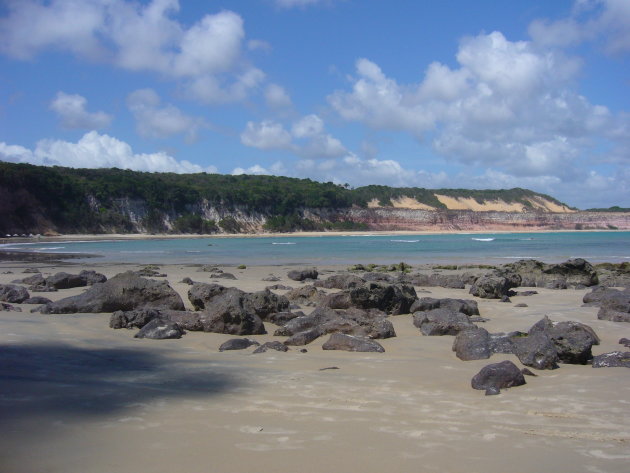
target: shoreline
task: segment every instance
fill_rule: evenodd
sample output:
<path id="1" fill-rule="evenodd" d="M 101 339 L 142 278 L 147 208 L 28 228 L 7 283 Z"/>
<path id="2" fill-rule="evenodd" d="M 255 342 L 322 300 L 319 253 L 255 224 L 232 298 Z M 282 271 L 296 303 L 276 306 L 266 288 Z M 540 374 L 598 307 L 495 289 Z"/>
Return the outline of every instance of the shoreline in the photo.
<path id="1" fill-rule="evenodd" d="M 573 233 L 617 233 L 630 232 L 630 230 L 598 229 L 571 230 L 567 229 L 533 229 L 511 230 L 498 230 L 486 229 L 482 230 L 399 230 L 386 231 L 384 230 L 366 231 L 312 232 L 252 233 L 220 234 L 157 234 L 145 233 L 123 234 L 62 234 L 51 236 L 16 237 L 0 238 L 0 245 L 9 245 L 13 242 L 20 244 L 46 242 L 83 241 L 134 240 L 198 239 L 249 238 L 317 237 L 352 236 L 395 236 L 426 235 L 509 234 Z"/>

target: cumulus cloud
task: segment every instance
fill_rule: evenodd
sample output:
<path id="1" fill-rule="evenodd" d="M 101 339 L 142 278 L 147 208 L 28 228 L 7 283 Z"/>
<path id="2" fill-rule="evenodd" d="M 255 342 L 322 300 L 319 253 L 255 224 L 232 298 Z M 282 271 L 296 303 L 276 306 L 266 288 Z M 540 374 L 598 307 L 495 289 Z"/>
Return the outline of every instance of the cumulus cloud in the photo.
<path id="1" fill-rule="evenodd" d="M 77 94 L 69 94 L 60 91 L 50 104 L 50 109 L 57 113 L 64 128 L 71 129 L 98 129 L 106 127 L 110 124 L 113 117 L 101 111 L 97 112 L 89 112 L 86 110 L 87 102 L 86 98 Z"/>
<path id="2" fill-rule="evenodd" d="M 438 63 L 431 64 L 419 82 L 412 84 L 401 84 L 384 73 L 378 65 L 366 59 L 358 59 L 351 91 L 336 91 L 328 97 L 329 103 L 343 119 L 364 123 L 377 130 L 394 130 L 407 132 L 421 140 L 430 137 L 435 151 L 445 157 L 465 164 L 495 167 L 509 174 L 535 176 L 567 174 L 567 170 L 580 159 L 584 159 L 596 142 L 602 139 L 612 144 L 630 136 L 613 136 L 612 130 L 627 130 L 628 116 L 612 114 L 605 106 L 592 104 L 573 89 L 573 81 L 579 69 L 579 62 L 555 50 L 542 49 L 527 41 L 511 42 L 498 32 L 463 39 L 456 57 L 460 67 L 454 68 Z"/>
<path id="3" fill-rule="evenodd" d="M 161 106 L 161 100 L 155 91 L 151 89 L 140 89 L 131 93 L 127 98 L 127 104 L 135 119 L 136 119 L 138 132 L 141 136 L 151 138 L 162 138 L 178 134 L 185 134 L 187 140 L 192 141 L 196 139 L 199 129 L 207 126 L 203 119 L 189 116 L 185 114 L 175 106 L 171 105 Z"/>
<path id="4" fill-rule="evenodd" d="M 243 19 L 237 14 L 228 10 L 206 15 L 188 28 L 170 17 L 179 11 L 179 2 L 175 0 L 153 0 L 145 4 L 123 0 L 54 0 L 44 3 L 39 0 L 10 1 L 7 7 L 8 15 L 0 19 L 0 52 L 18 59 L 29 59 L 41 52 L 52 49 L 70 52 L 93 61 L 105 61 L 127 70 L 156 72 L 165 77 L 180 81 L 189 92 L 208 102 L 220 102 L 240 100 L 259 84 L 265 74 L 248 63 L 243 53 L 246 46 Z"/>
<path id="5" fill-rule="evenodd" d="M 265 120 L 259 123 L 248 122 L 245 129 L 241 134 L 241 141 L 244 145 L 265 150 L 286 150 L 303 157 L 318 158 L 337 158 L 346 154 L 347 150 L 339 140 L 326 133 L 323 120 L 316 115 L 308 115 L 296 121 L 289 132 L 281 123 L 270 120 Z"/>
<path id="6" fill-rule="evenodd" d="M 135 153 L 129 144 L 107 135 L 92 131 L 87 133 L 75 143 L 59 140 L 42 140 L 37 143 L 34 150 L 16 145 L 9 145 L 0 141 L 0 159 L 5 161 L 41 165 L 56 165 L 77 168 L 117 168 L 151 172 L 170 172 L 183 173 L 214 172 L 218 171 L 213 165 L 205 168 L 185 160 L 179 161 L 164 152 L 150 153 Z"/>
<path id="7" fill-rule="evenodd" d="M 614 54 L 621 54 L 630 52 L 630 3 L 626 0 L 576 0 L 570 16 L 559 20 L 539 19 L 532 22 L 529 27 L 529 33 L 535 43 L 549 47 L 563 47 L 589 41 L 601 41 L 607 52 Z"/>
<path id="8" fill-rule="evenodd" d="M 272 83 L 267 86 L 264 94 L 266 102 L 269 107 L 273 109 L 288 109 L 292 107 L 292 102 L 290 97 L 283 87 Z"/>

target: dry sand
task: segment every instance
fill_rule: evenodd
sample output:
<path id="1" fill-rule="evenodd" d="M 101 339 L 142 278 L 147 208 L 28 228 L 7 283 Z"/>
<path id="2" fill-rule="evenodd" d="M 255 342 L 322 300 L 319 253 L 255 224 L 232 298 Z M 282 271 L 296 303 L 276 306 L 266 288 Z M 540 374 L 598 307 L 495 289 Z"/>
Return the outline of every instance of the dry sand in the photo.
<path id="1" fill-rule="evenodd" d="M 190 332 L 179 340 L 137 340 L 133 331 L 108 329 L 109 314 L 43 315 L 28 312 L 33 306 L 21 305 L 23 312 L 0 312 L 0 473 L 244 472 L 249 471 L 298 472 L 527 472 L 628 472 L 630 463 L 630 371 L 624 368 L 593 369 L 589 366 L 562 365 L 558 370 L 537 372 L 538 377 L 526 377 L 527 384 L 491 397 L 470 388 L 470 379 L 485 365 L 505 359 L 519 360 L 510 355 L 495 355 L 489 360 L 463 362 L 451 350 L 453 337 L 423 337 L 413 325 L 410 314 L 392 317 L 398 337 L 381 341 L 387 352 L 368 354 L 321 350 L 323 339 L 306 346 L 307 354 L 294 347 L 287 353 L 270 352 L 255 355 L 249 350 L 219 353 L 218 346 L 232 336 Z M 512 298 L 512 304 L 479 299 L 480 313 L 491 320 L 482 325 L 490 331 L 525 330 L 547 313 L 552 320 L 575 320 L 591 325 L 602 339 L 594 354 L 621 349 L 617 339 L 630 336 L 630 325 L 596 320 L 597 308 L 580 307 L 585 290 L 540 290 L 537 296 Z M 27 276 L 21 272 L 27 266 L 37 266 L 45 273 L 94 269 L 109 276 L 138 265 L 61 265 L 7 262 L 0 264 L 0 283 Z M 286 278 L 288 266 L 223 269 L 237 275 L 239 280 L 218 282 L 250 291 L 263 289 L 268 283 L 260 280 L 270 272 L 282 278 L 280 283 L 299 286 Z M 187 286 L 178 282 L 184 277 L 210 283 L 209 275 L 186 265 L 160 266 L 174 288 L 186 299 Z M 433 297 L 470 298 L 464 290 L 429 288 Z M 72 289 L 41 294 L 55 300 L 83 291 Z M 277 337 L 265 335 L 251 337 L 263 342 Z M 513 306 L 519 301 L 530 305 L 526 309 Z"/>

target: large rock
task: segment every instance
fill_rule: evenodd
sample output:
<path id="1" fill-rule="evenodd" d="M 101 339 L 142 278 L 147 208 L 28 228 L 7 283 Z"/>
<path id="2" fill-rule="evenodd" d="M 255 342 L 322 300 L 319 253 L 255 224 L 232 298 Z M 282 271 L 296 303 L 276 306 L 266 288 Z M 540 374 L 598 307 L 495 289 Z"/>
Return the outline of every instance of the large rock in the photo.
<path id="1" fill-rule="evenodd" d="M 359 352 L 385 352 L 384 348 L 377 342 L 367 338 L 338 333 L 333 333 L 328 340 L 322 345 L 322 349 L 327 350 L 341 350 Z"/>
<path id="2" fill-rule="evenodd" d="M 375 308 L 383 311 L 389 314 L 394 315 L 410 313 L 410 308 L 417 298 L 416 292 L 413 286 L 408 284 L 393 284 L 377 282 L 369 282 L 365 284 L 349 290 L 350 301 L 352 306 L 363 309 L 370 309 Z"/>
<path id="3" fill-rule="evenodd" d="M 413 318 L 414 325 L 419 328 L 422 334 L 427 336 L 456 335 L 461 331 L 474 328 L 475 326 L 466 315 L 460 312 L 444 308 L 433 309 L 433 310 L 418 312 L 414 313 Z"/>
<path id="4" fill-rule="evenodd" d="M 614 352 L 606 353 L 593 357 L 592 368 L 613 367 L 623 367 L 630 368 L 630 352 L 624 352 L 616 351 Z"/>
<path id="5" fill-rule="evenodd" d="M 331 289 L 348 289 L 356 287 L 361 285 L 365 283 L 365 280 L 353 274 L 347 273 L 332 275 L 322 281 L 316 281 L 315 284 L 316 287 L 321 287 Z"/>
<path id="6" fill-rule="evenodd" d="M 138 333 L 133 336 L 136 338 L 163 339 L 180 339 L 185 332 L 178 324 L 168 321 L 157 319 L 153 319 L 141 329 Z"/>
<path id="7" fill-rule="evenodd" d="M 483 328 L 476 327 L 471 329 L 460 331 L 455 338 L 452 349 L 458 358 L 466 361 L 470 360 L 487 359 L 492 355 L 491 344 L 491 337 L 487 330 Z"/>
<path id="8" fill-rule="evenodd" d="M 50 287 L 53 287 L 57 289 L 65 289 L 77 287 L 83 287 L 107 281 L 107 278 L 102 274 L 92 271 L 85 270 L 77 274 L 72 274 L 64 272 L 59 272 L 45 279 L 45 284 Z"/>
<path id="9" fill-rule="evenodd" d="M 157 281 L 140 277 L 130 272 L 126 272 L 117 275 L 105 282 L 95 284 L 82 294 L 62 299 L 42 307 L 41 312 L 51 314 L 113 312 L 119 310 L 126 311 L 143 308 L 160 308 L 176 310 L 184 310 L 184 304 L 179 294 L 172 289 L 166 281 Z"/>
<path id="10" fill-rule="evenodd" d="M 622 291 L 609 291 L 601 298 L 600 305 L 600 309 L 597 315 L 598 319 L 603 320 L 607 320 L 617 322 L 630 322 L 630 289 L 626 289 Z"/>
<path id="11" fill-rule="evenodd" d="M 202 322 L 204 326 L 204 331 L 237 335 L 242 335 L 265 334 L 266 332 L 262 319 L 257 315 L 253 309 L 249 295 L 235 288 L 229 288 L 220 295 L 213 298 L 211 303 L 206 306 L 202 318 Z"/>
<path id="12" fill-rule="evenodd" d="M 125 311 L 120 310 L 113 312 L 110 318 L 109 326 L 114 329 L 131 328 L 141 328 L 154 319 L 161 317 L 161 312 L 157 309 L 150 309 L 144 309 Z"/>
<path id="13" fill-rule="evenodd" d="M 318 290 L 315 286 L 311 285 L 308 285 L 290 290 L 284 295 L 288 300 L 297 304 L 306 305 L 313 305 L 320 301 L 321 298 L 325 296 L 323 292 Z"/>
<path id="14" fill-rule="evenodd" d="M 329 333 L 342 333 L 371 338 L 387 338 L 396 336 L 393 326 L 384 313 L 373 310 L 350 309 L 346 310 L 335 310 L 319 306 L 308 315 L 292 319 L 284 326 L 275 331 L 276 336 L 295 336 L 300 333 L 315 329 L 310 335 L 317 333 L 321 335 Z"/>
<path id="15" fill-rule="evenodd" d="M 471 381 L 471 385 L 473 389 L 482 390 L 486 390 L 486 395 L 497 394 L 503 389 L 526 384 L 523 374 L 513 362 L 507 360 L 502 362 L 488 365 L 481 369 L 481 371 L 474 376 Z"/>
<path id="16" fill-rule="evenodd" d="M 287 276 L 291 279 L 297 281 L 303 281 L 309 279 L 315 280 L 318 276 L 318 272 L 316 268 L 308 268 L 306 269 L 292 270 L 288 272 Z"/>
<path id="17" fill-rule="evenodd" d="M 616 289 L 604 286 L 596 286 L 588 293 L 584 295 L 583 300 L 584 305 L 589 307 L 594 306 L 600 306 L 603 299 L 609 297 L 610 295 L 619 293 L 620 291 Z"/>
<path id="18" fill-rule="evenodd" d="M 541 370 L 558 368 L 559 357 L 554 343 L 545 333 L 537 332 L 523 337 L 517 337 L 513 339 L 514 347 L 514 353 L 524 365 Z"/>
<path id="19" fill-rule="evenodd" d="M 0 284 L 0 301 L 11 303 L 22 303 L 26 300 L 30 298 L 30 295 L 26 288 L 17 285 L 11 284 Z"/>
<path id="20" fill-rule="evenodd" d="M 598 284 L 598 277 L 595 268 L 585 260 L 580 258 L 575 258 L 559 264 L 547 264 L 534 260 L 520 260 L 506 265 L 498 272 L 510 272 L 515 273 L 521 276 L 521 287 L 544 287 L 556 289 L 564 289 L 568 287 L 588 287 Z"/>
<path id="21" fill-rule="evenodd" d="M 469 293 L 480 298 L 495 299 L 501 299 L 505 296 L 510 296 L 510 289 L 520 286 L 520 277 L 515 277 L 513 274 L 507 277 L 495 274 L 480 276 L 471 287 Z"/>
<path id="22" fill-rule="evenodd" d="M 592 328 L 579 322 L 571 321 L 553 322 L 546 316 L 530 328 L 529 335 L 537 333 L 544 333 L 554 344 L 560 361 L 564 363 L 575 364 L 587 364 L 592 358 L 592 353 L 591 349 L 593 345 L 599 345 L 599 338 L 595 333 Z"/>
<path id="23" fill-rule="evenodd" d="M 297 346 L 301 346 L 306 345 L 310 343 L 318 338 L 324 334 L 322 330 L 318 327 L 315 327 L 298 332 L 294 334 L 284 341 L 285 345 Z"/>
<path id="24" fill-rule="evenodd" d="M 217 303 L 227 298 L 238 299 L 243 311 L 253 313 L 263 320 L 275 313 L 288 311 L 290 304 L 289 300 L 284 296 L 275 294 L 268 289 L 252 293 L 248 293 L 236 288 L 227 288 L 218 284 L 194 283 L 188 291 L 188 297 L 192 304 L 195 310 L 203 310 L 213 312 L 213 306 Z"/>
<path id="25" fill-rule="evenodd" d="M 463 313 L 469 316 L 480 315 L 477 302 L 473 300 L 465 299 L 461 299 L 443 298 L 439 299 L 430 297 L 422 297 L 413 303 L 410 309 L 412 313 L 420 311 L 426 311 L 439 308 L 443 308 Z"/>

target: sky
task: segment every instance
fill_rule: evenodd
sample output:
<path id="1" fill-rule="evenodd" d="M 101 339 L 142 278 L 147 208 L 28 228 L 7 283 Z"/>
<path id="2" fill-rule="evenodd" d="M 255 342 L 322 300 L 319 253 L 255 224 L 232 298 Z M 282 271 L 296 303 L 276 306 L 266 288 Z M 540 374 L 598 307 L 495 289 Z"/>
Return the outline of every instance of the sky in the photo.
<path id="1" fill-rule="evenodd" d="M 402 187 L 495 189 L 521 187 L 545 193 L 578 208 L 630 206 L 630 0 L 226 0 L 0 0 L 0 160 L 72 167 L 114 167 L 154 172 L 284 175 L 355 187 L 374 184 Z"/>

